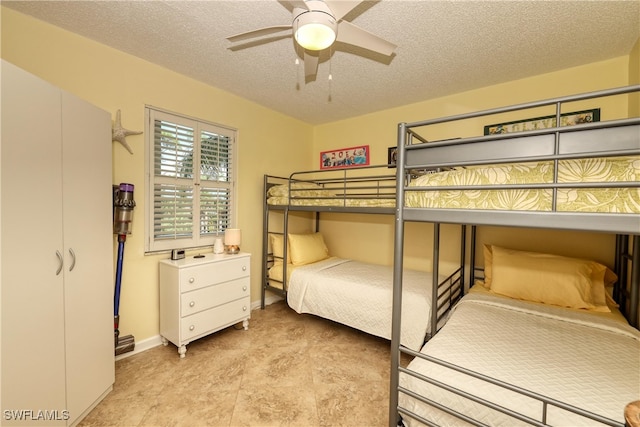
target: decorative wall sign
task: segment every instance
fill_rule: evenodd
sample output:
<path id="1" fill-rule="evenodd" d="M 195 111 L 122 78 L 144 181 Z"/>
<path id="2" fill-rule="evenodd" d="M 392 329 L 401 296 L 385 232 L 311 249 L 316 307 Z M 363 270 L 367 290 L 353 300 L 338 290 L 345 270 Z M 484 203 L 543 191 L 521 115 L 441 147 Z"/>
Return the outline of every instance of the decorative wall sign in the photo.
<path id="1" fill-rule="evenodd" d="M 556 115 L 550 115 L 541 117 L 490 125 L 484 127 L 484 135 L 508 133 L 550 128 L 556 126 Z M 561 126 L 567 126 L 600 121 L 600 108 L 595 109 L 585 110 L 568 113 L 561 114 Z"/>
<path id="2" fill-rule="evenodd" d="M 320 153 L 320 168 L 322 169 L 343 168 L 370 165 L 370 160 L 369 145 L 362 145 L 364 146 L 359 146 L 335 150 L 325 151 Z"/>

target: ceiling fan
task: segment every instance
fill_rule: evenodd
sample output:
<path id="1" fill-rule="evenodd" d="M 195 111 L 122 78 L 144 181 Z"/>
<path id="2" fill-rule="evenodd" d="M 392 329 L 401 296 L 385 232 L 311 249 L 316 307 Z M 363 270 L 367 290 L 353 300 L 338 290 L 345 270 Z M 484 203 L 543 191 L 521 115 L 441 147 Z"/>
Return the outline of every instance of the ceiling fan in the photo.
<path id="1" fill-rule="evenodd" d="M 280 4 L 289 4 L 292 8 L 292 23 L 288 25 L 282 25 L 266 27 L 234 35 L 226 38 L 232 43 L 259 38 L 267 35 L 272 36 L 287 31 L 292 33 L 286 37 L 292 36 L 297 44 L 304 50 L 303 58 L 306 78 L 315 77 L 317 71 L 319 59 L 319 52 L 329 47 L 336 41 L 366 49 L 390 57 L 394 52 L 397 46 L 343 19 L 343 17 L 363 1 L 327 0 L 280 0 Z"/>

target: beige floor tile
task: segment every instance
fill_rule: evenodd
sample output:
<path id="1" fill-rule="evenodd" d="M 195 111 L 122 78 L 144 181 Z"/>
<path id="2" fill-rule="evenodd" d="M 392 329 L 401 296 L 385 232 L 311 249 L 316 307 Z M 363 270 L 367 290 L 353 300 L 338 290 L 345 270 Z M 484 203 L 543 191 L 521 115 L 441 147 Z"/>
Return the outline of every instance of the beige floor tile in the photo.
<path id="1" fill-rule="evenodd" d="M 388 382 L 378 381 L 357 381 L 353 382 L 344 382 L 339 384 L 319 385 L 314 386 L 319 416 L 319 426 L 323 426 L 382 427 L 388 425 L 388 405 L 389 387 Z"/>
<path id="2" fill-rule="evenodd" d="M 318 426 L 318 419 L 315 394 L 312 388 L 298 385 L 293 387 L 255 388 L 240 389 L 231 422 L 231 426 L 248 426 L 252 427 L 273 426 Z"/>
<path id="3" fill-rule="evenodd" d="M 282 301 L 253 312 L 248 331 L 236 325 L 190 343 L 185 358 L 180 359 L 175 345 L 159 346 L 116 362 L 116 381 L 113 391 L 80 423 L 82 427 L 199 426 L 253 427 L 272 426 L 320 427 L 331 426 L 372 427 L 387 426 L 390 360 L 389 342 L 319 317 L 297 314 Z"/>

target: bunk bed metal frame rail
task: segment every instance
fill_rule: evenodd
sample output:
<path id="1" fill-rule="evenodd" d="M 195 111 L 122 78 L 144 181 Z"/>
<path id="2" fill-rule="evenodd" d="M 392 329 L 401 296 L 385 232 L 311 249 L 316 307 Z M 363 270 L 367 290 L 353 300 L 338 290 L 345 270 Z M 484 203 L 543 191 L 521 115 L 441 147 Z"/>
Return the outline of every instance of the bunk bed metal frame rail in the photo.
<path id="1" fill-rule="evenodd" d="M 409 373 L 399 365 L 401 352 L 445 365 L 447 363 L 401 346 L 399 340 L 402 299 L 402 274 L 405 221 L 431 222 L 435 224 L 448 223 L 610 232 L 616 234 L 616 271 L 622 274 L 621 285 L 614 292 L 632 326 L 637 328 L 640 285 L 640 216 L 636 214 L 606 213 L 573 213 L 556 211 L 556 190 L 564 186 L 597 188 L 620 187 L 640 188 L 639 182 L 567 185 L 556 182 L 542 185 L 451 187 L 408 188 L 413 169 L 433 169 L 463 166 L 550 160 L 557 166 L 559 160 L 570 159 L 640 155 L 640 118 L 633 118 L 512 133 L 430 142 L 413 130 L 424 126 L 553 105 L 556 109 L 556 123 L 561 123 L 561 106 L 570 102 L 640 92 L 640 85 L 625 87 L 582 94 L 412 123 L 400 123 L 398 130 L 397 204 L 394 245 L 394 285 L 389 420 L 389 427 L 400 425 L 403 414 L 430 426 L 434 424 L 398 406 L 398 394 L 403 392 L 472 424 L 479 425 L 483 424 L 399 387 L 399 373 Z M 404 204 L 406 191 L 484 189 L 487 188 L 547 188 L 553 190 L 552 212 L 471 210 L 434 208 L 407 208 Z M 493 408 L 533 425 L 546 426 L 546 409 L 549 404 L 609 425 L 620 427 L 620 423 L 515 386 L 489 378 L 482 378 L 492 383 L 540 400 L 544 404 L 540 420 L 534 420 L 500 407 Z M 475 269 L 475 226 L 472 232 L 471 260 L 472 276 Z M 448 366 L 455 370 L 477 377 L 483 377 L 456 366 Z M 482 399 L 471 396 L 473 400 L 489 407 L 496 406 Z M 526 139 L 526 143 L 513 144 L 515 138 L 522 140 Z M 627 269 L 631 262 L 630 279 L 627 283 Z M 608 137 L 607 146 L 602 146 L 602 139 Z M 413 145 L 414 138 L 418 140 L 418 144 Z M 629 245 L 629 235 L 634 239 Z M 432 379 L 423 380 L 433 383 Z"/>
<path id="2" fill-rule="evenodd" d="M 263 186 L 263 233 L 262 252 L 263 256 L 261 298 L 261 308 L 264 310 L 267 290 L 286 299 L 287 287 L 287 263 L 283 263 L 283 277 L 281 281 L 268 276 L 269 269 L 277 261 L 281 262 L 288 257 L 288 245 L 284 245 L 282 258 L 275 257 L 269 250 L 269 234 L 288 236 L 289 213 L 294 211 L 303 212 L 311 212 L 315 214 L 315 232 L 319 231 L 320 212 L 332 212 L 374 214 L 395 214 L 395 205 L 396 175 L 389 173 L 389 164 L 330 169 L 314 170 L 294 172 L 287 177 L 264 175 Z M 268 190 L 276 186 L 286 186 L 286 204 L 268 204 Z M 269 211 L 283 211 L 283 224 L 282 231 L 270 231 Z M 309 189 L 301 188 L 294 188 L 293 184 L 313 184 L 333 195 L 305 196 L 301 194 Z M 349 200 L 355 201 L 380 200 L 393 201 L 394 206 L 349 206 Z M 281 287 L 272 286 L 270 282 L 280 283 Z M 325 205 L 314 203 L 320 200 L 327 203 Z"/>

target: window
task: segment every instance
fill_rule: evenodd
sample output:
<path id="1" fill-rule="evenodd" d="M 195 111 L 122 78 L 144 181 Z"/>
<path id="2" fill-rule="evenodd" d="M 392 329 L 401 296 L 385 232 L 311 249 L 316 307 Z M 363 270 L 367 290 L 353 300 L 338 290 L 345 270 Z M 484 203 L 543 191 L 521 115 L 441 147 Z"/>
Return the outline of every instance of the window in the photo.
<path id="1" fill-rule="evenodd" d="M 170 113 L 150 107 L 145 107 L 147 160 L 146 177 L 146 202 L 145 253 L 181 248 L 189 248 L 213 245 L 215 238 L 222 235 L 225 229 L 233 227 L 235 221 L 236 131 L 207 122 Z"/>

